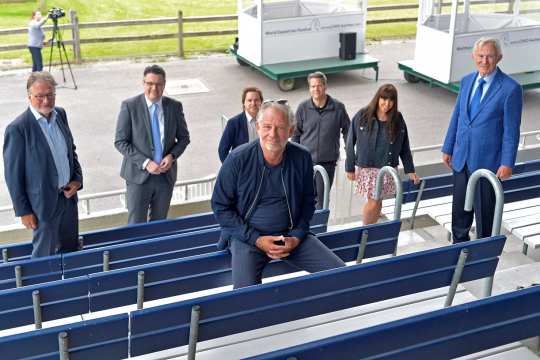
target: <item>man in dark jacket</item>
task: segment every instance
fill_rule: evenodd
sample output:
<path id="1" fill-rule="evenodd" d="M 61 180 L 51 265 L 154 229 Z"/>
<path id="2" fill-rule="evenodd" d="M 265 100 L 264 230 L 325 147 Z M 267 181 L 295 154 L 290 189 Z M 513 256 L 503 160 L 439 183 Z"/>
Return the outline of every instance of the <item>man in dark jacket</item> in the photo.
<path id="1" fill-rule="evenodd" d="M 221 162 L 223 163 L 230 152 L 242 144 L 255 140 L 257 136 L 255 124 L 257 114 L 260 108 L 263 98 L 262 91 L 255 87 L 246 87 L 242 93 L 242 101 L 243 111 L 239 114 L 229 119 L 221 137 L 218 148 L 218 154 Z"/>
<path id="2" fill-rule="evenodd" d="M 223 231 L 218 248 L 229 247 L 232 255 L 233 286 L 239 288 L 260 283 L 265 265 L 273 259 L 281 259 L 309 272 L 325 270 L 346 265 L 342 261 L 309 232 L 309 224 L 314 212 L 313 164 L 309 152 L 303 147 L 287 141 L 294 131 L 294 117 L 288 105 L 276 102 L 269 102 L 262 105 L 256 124 L 259 140 L 243 145 L 229 154 L 219 173 L 212 198 L 212 209 Z"/>
<path id="3" fill-rule="evenodd" d="M 302 102 L 298 107 L 296 114 L 297 125 L 292 141 L 299 143 L 307 147 L 311 154 L 313 162 L 317 165 L 323 166 L 328 174 L 331 187 L 334 177 L 336 164 L 339 157 L 340 139 L 340 130 L 342 134 L 344 141 L 347 139 L 347 134 L 350 124 L 350 119 L 343 104 L 326 93 L 327 83 L 327 77 L 321 72 L 315 72 L 308 75 L 307 79 L 310 93 L 310 98 Z M 315 178 L 317 194 L 316 208 L 321 209 L 323 205 L 324 188 L 323 179 L 318 173 Z"/>

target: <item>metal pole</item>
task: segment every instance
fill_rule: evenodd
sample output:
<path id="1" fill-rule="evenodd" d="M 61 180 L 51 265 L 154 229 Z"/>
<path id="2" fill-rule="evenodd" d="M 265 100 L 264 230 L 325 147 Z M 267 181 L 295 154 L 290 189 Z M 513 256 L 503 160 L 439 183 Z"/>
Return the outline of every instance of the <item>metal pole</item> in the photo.
<path id="1" fill-rule="evenodd" d="M 2 254 L 3 262 L 6 263 L 7 263 L 9 259 L 8 256 L 8 249 L 4 248 L 3 250 L 2 248 Z"/>
<path id="2" fill-rule="evenodd" d="M 200 305 L 195 305 L 192 307 L 191 318 L 189 335 L 188 356 L 188 360 L 195 360 L 197 342 L 198 340 L 199 329 L 200 311 Z"/>
<path id="3" fill-rule="evenodd" d="M 67 332 L 61 332 L 58 334 L 59 350 L 59 359 L 62 360 L 69 360 L 68 338 L 68 336 Z"/>
<path id="4" fill-rule="evenodd" d="M 22 269 L 20 265 L 18 265 L 14 267 L 16 286 L 17 288 L 22 287 Z"/>
<path id="5" fill-rule="evenodd" d="M 368 230 L 364 230 L 362 233 L 357 257 L 356 262 L 358 264 L 362 263 L 362 261 L 365 255 L 365 250 L 367 245 L 368 235 Z"/>
<path id="6" fill-rule="evenodd" d="M 455 268 L 448 293 L 446 298 L 444 307 L 448 307 L 451 306 L 459 283 L 461 279 L 461 277 L 466 261 L 468 254 L 468 250 L 469 249 L 465 248 L 461 250 L 456 267 Z"/>
<path id="7" fill-rule="evenodd" d="M 418 207 L 422 197 L 425 186 L 425 180 L 422 180 L 420 186 L 412 213 L 411 218 L 411 231 L 414 227 L 415 223 L 415 219 Z"/>
<path id="8" fill-rule="evenodd" d="M 34 317 L 35 329 L 41 329 L 42 327 L 42 316 L 41 312 L 40 295 L 39 290 L 34 290 L 32 293 L 33 307 Z"/>
<path id="9" fill-rule="evenodd" d="M 138 273 L 137 286 L 137 309 L 139 310 L 143 309 L 144 303 L 144 281 L 145 275 L 144 271 L 139 271 Z"/>
<path id="10" fill-rule="evenodd" d="M 377 176 L 374 195 L 374 200 L 382 200 L 381 193 L 382 186 L 385 172 L 391 175 L 394 181 L 396 189 L 396 196 L 394 216 L 394 220 L 399 220 L 401 217 L 401 208 L 403 197 L 403 192 L 402 185 L 401 181 L 397 172 L 393 167 L 389 166 L 383 166 L 380 170 Z"/>
<path id="11" fill-rule="evenodd" d="M 329 203 L 330 183 L 328 173 L 324 167 L 320 165 L 315 165 L 313 169 L 314 171 L 314 176 L 315 178 L 317 171 L 321 176 L 323 180 L 324 188 L 323 205 L 322 209 L 329 209 Z"/>
<path id="12" fill-rule="evenodd" d="M 491 236 L 499 235 L 500 233 L 504 203 L 504 194 L 501 183 L 494 173 L 486 169 L 477 169 L 470 177 L 467 185 L 464 209 L 466 211 L 473 211 L 473 206 L 474 196 L 476 185 L 480 178 L 483 177 L 487 178 L 494 190 L 496 199 L 493 223 Z M 493 284 L 493 276 L 485 278 L 482 292 L 484 297 L 488 297 L 491 296 Z"/>
<path id="13" fill-rule="evenodd" d="M 103 254 L 103 272 L 105 272 L 109 271 L 110 267 L 110 252 L 108 251 L 104 251 Z"/>
<path id="14" fill-rule="evenodd" d="M 184 47 L 183 38 L 184 34 L 183 23 L 183 13 L 180 9 L 180 11 L 178 11 L 178 53 L 180 58 L 184 58 Z"/>

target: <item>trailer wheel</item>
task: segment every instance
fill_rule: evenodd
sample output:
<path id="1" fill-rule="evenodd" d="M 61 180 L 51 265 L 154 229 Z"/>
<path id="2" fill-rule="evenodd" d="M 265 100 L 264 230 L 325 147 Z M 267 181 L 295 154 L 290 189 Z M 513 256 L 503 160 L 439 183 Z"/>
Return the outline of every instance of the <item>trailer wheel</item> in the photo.
<path id="1" fill-rule="evenodd" d="M 248 66 L 248 64 L 237 56 L 236 55 L 236 60 L 239 65 L 244 66 Z"/>
<path id="2" fill-rule="evenodd" d="M 295 80 L 294 78 L 291 78 L 287 79 L 281 79 L 277 81 L 278 88 L 283 91 L 290 91 L 294 89 L 295 85 Z"/>
<path id="3" fill-rule="evenodd" d="M 404 72 L 404 77 L 407 82 L 412 83 L 417 83 L 421 80 L 419 78 L 407 72 Z"/>

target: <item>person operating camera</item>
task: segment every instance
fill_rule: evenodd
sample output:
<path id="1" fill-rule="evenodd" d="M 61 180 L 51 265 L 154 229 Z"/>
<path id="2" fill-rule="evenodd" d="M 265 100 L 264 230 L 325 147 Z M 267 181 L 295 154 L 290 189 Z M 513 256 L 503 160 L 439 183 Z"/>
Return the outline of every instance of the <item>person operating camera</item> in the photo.
<path id="1" fill-rule="evenodd" d="M 40 11 L 37 10 L 32 12 L 31 19 L 28 26 L 28 47 L 32 57 L 32 72 L 42 71 L 43 67 L 43 63 L 41 50 L 42 50 L 45 38 L 45 34 L 42 27 L 48 19 L 49 16 L 43 17 Z"/>

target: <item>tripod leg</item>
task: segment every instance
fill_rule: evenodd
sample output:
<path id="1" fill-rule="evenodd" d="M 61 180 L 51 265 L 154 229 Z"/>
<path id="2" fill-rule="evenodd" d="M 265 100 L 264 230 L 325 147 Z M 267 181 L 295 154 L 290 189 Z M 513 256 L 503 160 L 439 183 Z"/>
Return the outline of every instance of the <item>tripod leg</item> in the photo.
<path id="1" fill-rule="evenodd" d="M 62 51 L 63 45 L 63 41 L 59 39 L 57 43 L 58 50 L 60 62 L 60 66 L 62 74 L 63 81 L 64 83 L 66 82 L 66 78 L 64 68 L 64 64 Z M 67 55 L 66 58 L 67 60 Z"/>
<path id="2" fill-rule="evenodd" d="M 74 85 L 74 89 L 77 89 L 77 86 L 72 69 L 69 61 L 67 55 L 67 51 L 66 51 L 64 42 L 62 40 L 61 44 L 64 54 L 69 71 Z"/>
<path id="3" fill-rule="evenodd" d="M 49 67 L 48 71 L 51 72 L 52 63 L 52 59 L 53 51 L 55 43 L 55 39 L 57 38 L 57 27 L 55 26 L 54 25 L 51 41 L 50 47 L 51 46 L 49 57 Z"/>

